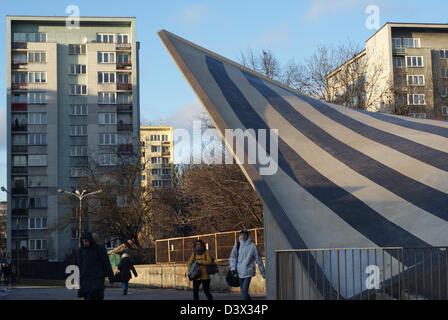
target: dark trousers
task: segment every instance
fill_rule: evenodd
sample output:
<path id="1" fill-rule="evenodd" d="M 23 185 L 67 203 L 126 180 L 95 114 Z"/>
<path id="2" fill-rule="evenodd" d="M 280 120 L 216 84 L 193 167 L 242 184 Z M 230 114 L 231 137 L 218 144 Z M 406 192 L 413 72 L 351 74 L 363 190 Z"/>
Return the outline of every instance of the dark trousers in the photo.
<path id="1" fill-rule="evenodd" d="M 104 289 L 98 289 L 100 290 L 86 291 L 84 293 L 84 299 L 87 300 L 103 300 L 104 298 Z"/>
<path id="2" fill-rule="evenodd" d="M 193 280 L 193 296 L 194 300 L 199 300 L 199 288 L 202 282 L 202 285 L 204 292 L 207 297 L 208 300 L 213 300 L 213 297 L 210 292 L 210 279 L 206 280 Z"/>
<path id="3" fill-rule="evenodd" d="M 249 290 L 251 279 L 251 277 L 247 277 L 249 278 L 241 278 L 239 279 L 241 292 L 242 294 L 242 299 L 245 300 L 252 300 L 249 294 Z"/>
<path id="4" fill-rule="evenodd" d="M 3 274 L 4 280 L 4 284 L 5 286 L 9 286 L 10 276 L 9 274 Z"/>

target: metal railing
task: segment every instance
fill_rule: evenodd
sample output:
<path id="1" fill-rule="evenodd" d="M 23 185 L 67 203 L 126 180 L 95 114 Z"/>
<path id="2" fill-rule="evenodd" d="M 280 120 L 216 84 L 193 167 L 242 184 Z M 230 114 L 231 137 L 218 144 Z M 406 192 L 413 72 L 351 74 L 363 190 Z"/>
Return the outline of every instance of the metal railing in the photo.
<path id="1" fill-rule="evenodd" d="M 448 299 L 448 262 L 447 247 L 384 247 L 380 248 L 346 248 L 324 249 L 294 250 L 276 250 L 277 299 L 294 300 L 324 300 L 357 299 L 361 300 L 408 299 L 420 300 L 433 299 Z"/>
<path id="2" fill-rule="evenodd" d="M 240 230 L 237 231 L 233 231 L 184 237 L 156 240 L 156 263 L 186 263 L 193 252 L 193 248 L 194 242 L 198 239 L 204 240 L 207 248 L 216 261 L 229 261 L 231 251 L 238 238 Z M 261 255 L 264 256 L 264 228 L 247 229 L 248 230 L 252 240 L 256 245 Z"/>

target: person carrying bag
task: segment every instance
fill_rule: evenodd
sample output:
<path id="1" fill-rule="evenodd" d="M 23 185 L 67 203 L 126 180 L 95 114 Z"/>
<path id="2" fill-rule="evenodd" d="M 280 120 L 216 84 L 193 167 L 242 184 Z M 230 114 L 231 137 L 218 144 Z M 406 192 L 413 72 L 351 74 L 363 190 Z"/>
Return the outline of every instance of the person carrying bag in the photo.
<path id="1" fill-rule="evenodd" d="M 188 274 L 189 279 L 193 281 L 193 296 L 194 300 L 199 300 L 199 288 L 201 283 L 205 294 L 208 300 L 213 300 L 213 297 L 210 292 L 210 276 L 207 271 L 207 266 L 212 265 L 212 259 L 209 252 L 206 248 L 205 243 L 201 240 L 196 240 L 194 244 L 194 251 L 189 260 L 187 266 L 189 271 Z"/>

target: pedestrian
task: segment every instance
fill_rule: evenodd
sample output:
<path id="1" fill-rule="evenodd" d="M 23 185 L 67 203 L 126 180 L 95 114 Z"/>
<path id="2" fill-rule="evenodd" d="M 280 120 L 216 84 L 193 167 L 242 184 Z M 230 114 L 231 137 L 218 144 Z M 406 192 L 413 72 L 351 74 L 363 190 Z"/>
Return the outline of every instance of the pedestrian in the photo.
<path id="1" fill-rule="evenodd" d="M 237 273 L 239 278 L 240 288 L 243 300 L 252 300 L 249 294 L 250 283 L 253 276 L 255 276 L 255 262 L 257 262 L 261 275 L 265 280 L 265 269 L 259 252 L 256 246 L 252 241 L 248 231 L 244 229 L 239 233 L 239 251 L 238 248 L 238 243 L 235 244 L 231 252 L 230 259 L 230 270 Z"/>
<path id="2" fill-rule="evenodd" d="M 213 296 L 210 292 L 210 276 L 207 272 L 206 266 L 212 264 L 211 256 L 209 252 L 206 248 L 205 243 L 201 240 L 196 240 L 194 244 L 194 249 L 192 254 L 189 260 L 187 266 L 189 270 L 191 266 L 196 260 L 200 267 L 200 275 L 197 279 L 193 280 L 193 296 L 194 300 L 199 300 L 199 288 L 202 283 L 203 290 L 208 300 L 213 300 Z"/>
<path id="3" fill-rule="evenodd" d="M 120 272 L 121 286 L 122 284 L 123 291 L 123 295 L 127 295 L 128 289 L 128 283 L 131 278 L 132 278 L 131 272 L 131 270 L 134 275 L 134 277 L 138 277 L 138 275 L 134 267 L 129 258 L 129 254 L 125 253 L 121 256 L 121 259 L 117 267 Z"/>
<path id="4" fill-rule="evenodd" d="M 2 271 L 4 279 L 4 285 L 5 287 L 9 286 L 9 282 L 10 278 L 11 268 L 8 262 L 6 262 L 2 267 Z"/>
<path id="5" fill-rule="evenodd" d="M 82 233 L 81 238 L 81 248 L 79 249 L 78 260 L 78 266 L 80 270 L 80 287 L 81 293 L 85 300 L 103 300 L 105 287 L 104 282 L 105 277 L 108 277 L 110 282 L 114 282 L 113 271 L 105 247 L 96 243 L 91 233 L 87 231 Z"/>
<path id="6" fill-rule="evenodd" d="M 10 274 L 11 280 L 11 286 L 14 286 L 16 283 L 17 276 L 17 272 L 16 265 L 13 263 L 11 266 L 11 270 Z"/>

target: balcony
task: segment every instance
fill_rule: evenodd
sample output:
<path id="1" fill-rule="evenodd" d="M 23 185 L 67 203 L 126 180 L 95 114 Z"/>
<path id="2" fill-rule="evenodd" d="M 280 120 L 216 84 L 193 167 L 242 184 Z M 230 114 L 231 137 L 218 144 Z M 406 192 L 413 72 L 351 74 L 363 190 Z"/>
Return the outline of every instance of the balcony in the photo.
<path id="1" fill-rule="evenodd" d="M 393 55 L 401 55 L 406 54 L 406 48 L 404 47 L 400 47 L 398 48 L 393 48 L 392 51 L 393 51 Z"/>
<path id="2" fill-rule="evenodd" d="M 119 70 L 131 70 L 132 68 L 132 63 L 130 62 L 118 62 L 116 66 L 116 69 Z"/>
<path id="3" fill-rule="evenodd" d="M 13 111 L 26 111 L 27 109 L 27 105 L 26 101 L 25 103 L 20 103 L 14 102 L 11 104 L 12 110 Z"/>
<path id="4" fill-rule="evenodd" d="M 164 180 L 171 180 L 172 177 L 170 175 L 164 174 L 162 176 L 163 181 Z"/>
<path id="5" fill-rule="evenodd" d="M 26 132 L 27 130 L 27 125 L 25 124 L 19 124 L 13 123 L 11 127 L 11 130 L 14 132 Z"/>
<path id="6" fill-rule="evenodd" d="M 173 165 L 169 163 L 164 163 L 163 162 L 162 167 L 166 167 L 169 168 Z"/>
<path id="7" fill-rule="evenodd" d="M 27 68 L 27 63 L 25 62 L 15 62 L 13 61 L 11 65 L 12 69 L 15 70 L 19 69 L 22 70 L 26 68 Z"/>
<path id="8" fill-rule="evenodd" d="M 117 44 L 116 46 L 116 50 L 119 51 L 131 51 L 131 44 L 129 43 L 126 43 L 122 44 Z"/>
<path id="9" fill-rule="evenodd" d="M 12 190 L 12 194 L 15 195 L 19 195 L 21 194 L 26 195 L 27 193 L 27 188 L 23 187 L 19 187 L 15 188 L 13 186 Z"/>
<path id="10" fill-rule="evenodd" d="M 27 84 L 25 83 L 13 83 L 12 86 L 12 90 L 27 90 Z"/>
<path id="11" fill-rule="evenodd" d="M 27 49 L 27 42 L 13 42 L 12 45 L 12 49 Z"/>
<path id="12" fill-rule="evenodd" d="M 117 112 L 131 112 L 133 111 L 132 108 L 133 107 L 131 103 L 129 104 L 118 104 L 117 107 Z"/>
<path id="13" fill-rule="evenodd" d="M 18 209 L 12 209 L 12 216 L 27 216 L 28 214 L 28 209 L 24 208 L 26 209 L 20 208 L 16 208 Z"/>
<path id="14" fill-rule="evenodd" d="M 133 148 L 132 144 L 123 144 L 118 146 L 118 152 L 121 153 L 132 153 L 133 149 Z"/>
<path id="15" fill-rule="evenodd" d="M 117 131 L 132 131 L 133 129 L 133 125 L 131 124 L 125 124 L 121 123 L 120 125 L 120 122 L 117 126 Z"/>
<path id="16" fill-rule="evenodd" d="M 27 153 L 28 151 L 27 145 L 12 145 L 12 153 Z"/>
<path id="17" fill-rule="evenodd" d="M 132 90 L 132 84 L 130 83 L 117 83 L 117 90 L 126 90 L 128 91 Z"/>
<path id="18" fill-rule="evenodd" d="M 11 170 L 12 174 L 27 174 L 27 169 L 29 168 L 25 167 L 17 167 L 13 166 Z"/>

